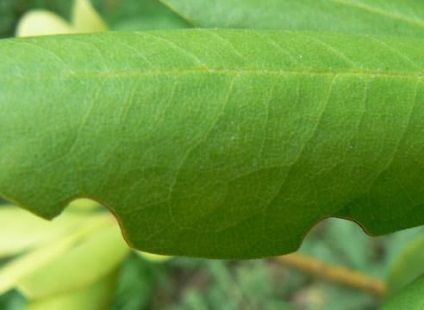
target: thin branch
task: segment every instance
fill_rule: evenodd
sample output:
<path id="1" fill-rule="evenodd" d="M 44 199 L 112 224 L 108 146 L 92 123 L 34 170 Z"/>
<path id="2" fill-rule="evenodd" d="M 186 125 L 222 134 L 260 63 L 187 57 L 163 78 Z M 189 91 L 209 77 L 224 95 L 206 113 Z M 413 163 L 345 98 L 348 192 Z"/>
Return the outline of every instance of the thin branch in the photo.
<path id="1" fill-rule="evenodd" d="M 301 254 L 297 252 L 291 254 L 278 257 L 276 260 L 287 266 L 291 267 L 316 276 L 325 280 L 338 283 L 347 286 L 359 289 L 380 297 L 384 297 L 386 290 L 386 285 L 384 281 L 370 276 L 344 267 L 331 265 L 310 257 Z"/>

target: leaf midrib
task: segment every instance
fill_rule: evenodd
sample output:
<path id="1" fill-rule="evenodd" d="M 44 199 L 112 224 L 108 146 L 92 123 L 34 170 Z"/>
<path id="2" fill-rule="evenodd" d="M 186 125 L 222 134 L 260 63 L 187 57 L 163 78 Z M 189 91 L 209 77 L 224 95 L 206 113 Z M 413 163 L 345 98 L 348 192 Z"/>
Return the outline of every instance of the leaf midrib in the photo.
<path id="1" fill-rule="evenodd" d="M 265 75 L 288 76 L 292 75 L 319 76 L 327 76 L 331 77 L 338 76 L 373 79 L 378 78 L 386 78 L 415 80 L 420 81 L 424 76 L 424 72 L 415 72 L 411 73 L 403 72 L 383 72 L 375 70 L 363 71 L 321 70 L 274 70 L 252 69 L 226 69 L 204 68 L 191 68 L 193 69 L 155 70 L 142 70 L 138 71 L 132 70 L 118 70 L 111 72 L 104 71 L 102 72 L 69 72 L 58 74 L 45 75 L 37 74 L 32 76 L 27 74 L 25 76 L 0 78 L 0 81 L 6 82 L 10 81 L 14 82 L 18 82 L 26 80 L 53 80 L 94 79 L 141 78 L 145 78 L 163 76 L 173 76 L 195 74 L 226 75 L 240 75 L 244 74 L 259 75 Z"/>

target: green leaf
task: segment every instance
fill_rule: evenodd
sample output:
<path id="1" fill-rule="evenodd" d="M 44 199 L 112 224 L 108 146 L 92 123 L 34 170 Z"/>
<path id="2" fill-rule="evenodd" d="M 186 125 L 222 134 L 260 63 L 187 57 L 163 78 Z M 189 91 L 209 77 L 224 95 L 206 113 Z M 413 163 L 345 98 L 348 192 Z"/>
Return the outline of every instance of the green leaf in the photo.
<path id="1" fill-rule="evenodd" d="M 137 255 L 151 262 L 164 262 L 172 258 L 173 257 L 167 256 L 165 256 L 148 253 L 140 251 L 135 251 Z"/>
<path id="2" fill-rule="evenodd" d="M 266 1 L 252 0 L 160 0 L 165 4 L 194 25 L 209 28 L 213 27 L 228 28 L 257 28 L 316 31 L 333 31 L 402 36 L 423 37 L 424 29 L 424 2 L 420 0 L 411 0 L 407 1 L 395 0 L 376 1 L 372 0 L 305 0 L 301 1 L 283 0 L 272 0 Z"/>
<path id="3" fill-rule="evenodd" d="M 120 264 L 129 252 L 129 248 L 123 239 L 117 225 L 109 225 L 95 232 L 80 243 L 76 244 L 66 252 L 66 255 L 52 263 L 39 268 L 33 273 L 23 278 L 17 283 L 17 287 L 28 297 L 32 299 L 40 299 L 52 295 L 68 293 L 89 286 L 108 274 Z"/>
<path id="4" fill-rule="evenodd" d="M 14 23 L 16 18 L 17 12 L 17 8 L 19 4 L 16 1 L 12 0 L 3 0 L 0 4 L 0 38 L 11 36 L 13 32 Z"/>
<path id="5" fill-rule="evenodd" d="M 72 24 L 74 31 L 79 33 L 86 32 L 97 32 L 106 31 L 108 28 L 106 24 L 101 17 L 92 6 L 89 0 L 74 0 L 74 4 L 72 14 Z"/>
<path id="6" fill-rule="evenodd" d="M 72 22 L 70 23 L 58 15 L 46 10 L 34 10 L 27 13 L 21 18 L 17 26 L 16 36 L 20 37 L 59 34 L 80 33 L 89 32 L 99 32 L 107 30 L 107 25 L 93 8 L 88 0 L 75 0 L 74 3 L 72 13 Z"/>
<path id="7" fill-rule="evenodd" d="M 113 223 L 109 217 L 102 216 L 95 219 L 91 219 L 90 223 L 83 223 L 86 225 L 81 225 L 73 235 L 67 236 L 55 242 L 45 245 L 12 260 L 0 268 L 0 294 L 1 294 L 17 286 L 21 280 L 35 273 L 40 269 L 43 268 L 53 262 L 63 258 L 71 248 L 77 244 L 88 235 L 108 224 Z"/>
<path id="8" fill-rule="evenodd" d="M 382 309 L 385 310 L 411 309 L 418 310 L 424 308 L 424 274 L 422 276 L 407 286 L 399 293 L 392 298 L 388 300 L 388 302 L 384 305 Z"/>
<path id="9" fill-rule="evenodd" d="M 0 42 L 0 134 L 0 191 L 3 196 L 46 218 L 53 218 L 75 197 L 89 197 L 103 203 L 117 216 L 129 243 L 140 250 L 167 255 L 182 255 L 224 258 L 247 258 L 277 255 L 295 250 L 310 227 L 322 218 L 336 216 L 359 221 L 370 234 L 383 234 L 424 223 L 424 165 L 422 160 L 424 120 L 423 97 L 424 41 L 335 34 L 303 33 L 265 31 L 188 30 L 171 32 L 112 33 L 4 40 Z"/>
<path id="10" fill-rule="evenodd" d="M 98 7 L 105 19 L 113 30 L 125 31 L 162 29 L 185 28 L 190 26 L 185 20 L 176 14 L 165 5 L 156 0 L 138 0 L 134 1 L 116 1 L 112 2 L 98 1 L 99 3 Z"/>
<path id="11" fill-rule="evenodd" d="M 0 257 L 15 255 L 23 251 L 36 248 L 46 243 L 54 241 L 64 237 L 70 234 L 87 221 L 91 221 L 92 217 L 83 216 L 67 212 L 65 216 L 61 216 L 51 223 L 35 216 L 24 210 L 14 207 L 6 207 L 4 206 L 0 208 Z"/>
<path id="12" fill-rule="evenodd" d="M 16 36 L 22 37 L 27 36 L 47 35 L 72 33 L 74 31 L 67 21 L 59 16 L 51 12 L 44 10 L 35 10 L 27 13 L 21 18 L 17 26 L 16 32 Z"/>
<path id="13" fill-rule="evenodd" d="M 59 309 L 64 310 L 87 309 L 104 309 L 108 304 L 113 296 L 113 291 L 116 285 L 117 273 L 115 269 L 114 271 L 87 287 L 74 291 L 47 297 L 42 299 L 31 300 L 25 309 L 32 310 L 55 310 Z"/>
<path id="14" fill-rule="evenodd" d="M 424 237 L 421 236 L 412 240 L 407 244 L 405 248 L 400 254 L 398 258 L 394 264 L 388 276 L 387 283 L 389 295 L 399 291 L 408 284 L 410 283 L 424 273 Z"/>

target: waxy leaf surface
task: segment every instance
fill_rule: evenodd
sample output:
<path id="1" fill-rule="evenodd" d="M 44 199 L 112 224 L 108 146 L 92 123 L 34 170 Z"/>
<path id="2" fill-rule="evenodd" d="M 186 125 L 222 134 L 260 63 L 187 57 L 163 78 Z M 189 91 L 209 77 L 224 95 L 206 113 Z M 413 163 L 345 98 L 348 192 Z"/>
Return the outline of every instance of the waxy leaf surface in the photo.
<path id="1" fill-rule="evenodd" d="M 106 205 L 118 218 L 128 243 L 141 250 L 160 254 L 228 258 L 246 258 L 270 256 L 295 251 L 307 231 L 322 218 L 333 216 L 345 217 L 357 221 L 371 234 L 383 234 L 424 223 L 424 87 L 423 82 L 424 40 L 395 39 L 337 34 L 300 33 L 270 31 L 186 30 L 171 32 L 113 33 L 2 40 L 0 44 L 0 195 L 46 218 L 55 217 L 73 198 L 90 197 Z"/>

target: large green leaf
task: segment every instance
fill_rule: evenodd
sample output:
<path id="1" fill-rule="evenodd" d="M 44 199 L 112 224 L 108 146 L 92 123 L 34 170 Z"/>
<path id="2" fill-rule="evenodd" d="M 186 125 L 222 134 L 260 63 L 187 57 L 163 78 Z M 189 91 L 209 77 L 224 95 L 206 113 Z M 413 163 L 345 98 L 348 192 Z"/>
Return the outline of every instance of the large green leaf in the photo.
<path id="1" fill-rule="evenodd" d="M 44 217 L 55 217 L 68 202 L 77 197 L 91 197 L 105 204 L 119 219 L 129 243 L 139 249 L 160 254 L 243 258 L 276 255 L 295 250 L 310 227 L 323 218 L 336 215 L 360 222 L 371 234 L 382 234 L 424 223 L 424 163 L 422 157 L 424 145 L 424 89 L 423 85 L 424 41 L 335 34 L 299 33 L 264 31 L 187 30 L 171 32 L 113 33 L 5 40 L 0 42 L 0 192 L 9 199 Z"/>
<path id="2" fill-rule="evenodd" d="M 160 0 L 193 24 L 200 27 L 253 28 L 265 28 L 295 30 L 333 31 L 422 37 L 424 33 L 424 2 L 420 0 L 315 0 L 304 0 L 300 1 L 286 0 L 271 0 L 265 1 L 253 0 Z"/>

